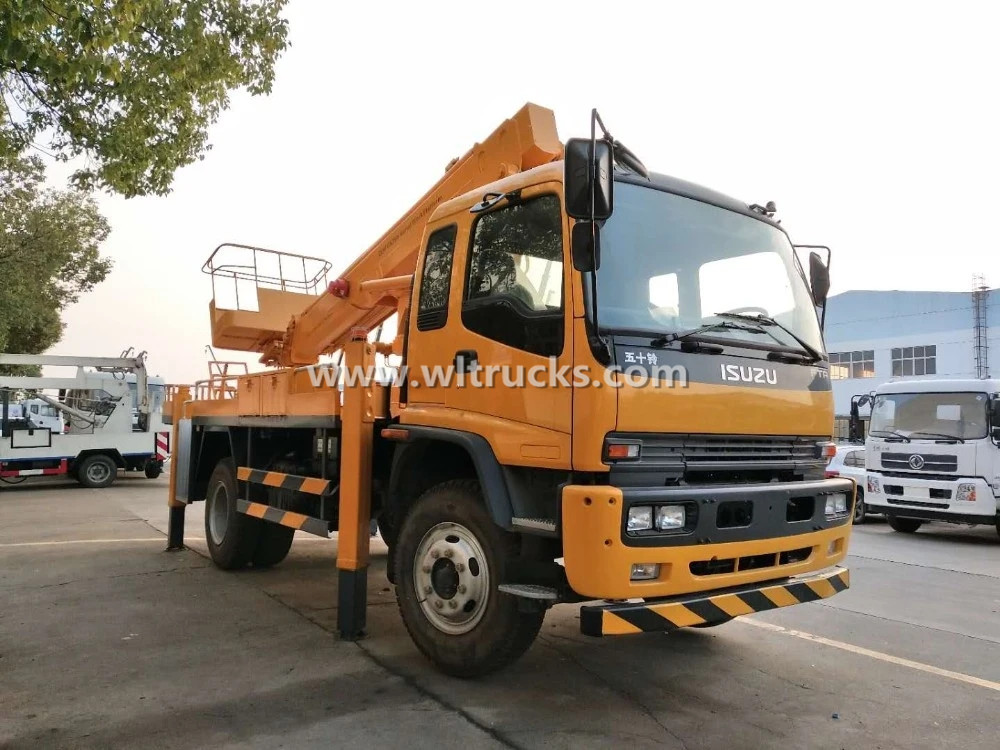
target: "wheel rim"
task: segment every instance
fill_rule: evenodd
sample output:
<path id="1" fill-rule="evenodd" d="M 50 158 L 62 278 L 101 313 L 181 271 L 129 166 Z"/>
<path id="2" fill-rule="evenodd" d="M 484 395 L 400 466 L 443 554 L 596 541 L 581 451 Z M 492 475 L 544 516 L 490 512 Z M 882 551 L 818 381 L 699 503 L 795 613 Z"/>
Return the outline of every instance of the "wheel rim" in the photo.
<path id="1" fill-rule="evenodd" d="M 88 480 L 93 483 L 98 484 L 105 482 L 111 474 L 111 469 L 104 461 L 93 461 L 88 466 L 86 470 L 86 476 Z"/>
<path id="2" fill-rule="evenodd" d="M 422 611 L 433 626 L 444 633 L 455 635 L 466 633 L 473 629 L 484 616 L 490 591 L 490 573 L 483 548 L 473 533 L 462 525 L 448 522 L 436 525 L 426 533 L 419 544 L 414 558 L 413 575 L 414 587 Z"/>
<path id="3" fill-rule="evenodd" d="M 209 513 L 209 531 L 212 537 L 212 541 L 217 545 L 221 545 L 225 538 L 228 527 L 229 517 L 229 508 L 230 500 L 226 486 L 220 482 L 214 489 L 211 498 L 211 509 Z"/>

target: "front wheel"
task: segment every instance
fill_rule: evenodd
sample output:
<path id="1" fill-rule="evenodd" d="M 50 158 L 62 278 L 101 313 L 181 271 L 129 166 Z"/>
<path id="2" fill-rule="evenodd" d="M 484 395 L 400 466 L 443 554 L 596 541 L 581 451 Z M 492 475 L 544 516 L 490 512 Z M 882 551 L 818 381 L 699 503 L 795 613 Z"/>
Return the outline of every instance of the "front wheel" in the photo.
<path id="1" fill-rule="evenodd" d="M 496 526 L 487 512 L 478 482 L 471 480 L 455 480 L 436 485 L 422 495 L 407 514 L 396 541 L 394 558 L 397 600 L 404 623 L 417 648 L 447 674 L 460 677 L 480 676 L 509 665 L 528 649 L 539 632 L 545 611 L 523 611 L 516 597 L 498 591 L 508 562 L 518 555 L 518 538 Z"/>
<path id="2" fill-rule="evenodd" d="M 864 500 L 864 495 L 862 490 L 859 487 L 856 491 L 856 498 L 853 519 L 853 524 L 862 524 L 866 520 L 867 510 Z"/>
<path id="3" fill-rule="evenodd" d="M 895 531 L 902 533 L 915 533 L 923 524 L 922 520 L 910 518 L 903 518 L 892 516 L 887 517 L 888 525 Z"/>

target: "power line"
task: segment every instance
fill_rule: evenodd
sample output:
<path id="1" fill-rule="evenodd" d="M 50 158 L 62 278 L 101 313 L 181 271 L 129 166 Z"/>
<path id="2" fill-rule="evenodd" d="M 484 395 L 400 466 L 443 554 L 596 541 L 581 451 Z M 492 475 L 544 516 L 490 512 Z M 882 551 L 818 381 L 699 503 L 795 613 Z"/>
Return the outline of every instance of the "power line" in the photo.
<path id="1" fill-rule="evenodd" d="M 839 325 L 846 325 L 854 323 L 878 321 L 897 318 L 912 317 L 926 315 L 932 315 L 956 311 L 971 311 L 973 306 L 962 306 L 964 307 L 944 308 L 936 310 L 912 313 L 906 313 L 894 315 L 885 315 L 864 319 L 857 319 L 832 323 L 826 323 L 827 328 Z"/>

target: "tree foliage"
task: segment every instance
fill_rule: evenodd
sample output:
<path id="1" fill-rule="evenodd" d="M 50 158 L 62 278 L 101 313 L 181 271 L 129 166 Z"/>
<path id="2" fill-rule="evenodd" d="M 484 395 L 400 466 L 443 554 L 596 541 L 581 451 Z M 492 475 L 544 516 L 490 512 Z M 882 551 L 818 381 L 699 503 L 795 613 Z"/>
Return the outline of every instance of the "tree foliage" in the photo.
<path id="1" fill-rule="evenodd" d="M 287 45 L 287 23 L 279 14 L 288 0 L 105 0 L 101 2 L 73 0 L 1 0 L 0 5 L 0 84 L 4 111 L 0 111 L 0 157 L 17 155 L 42 136 L 48 139 L 48 146 L 61 160 L 85 154 L 88 164 L 74 173 L 71 181 L 83 188 L 101 187 L 128 196 L 168 193 L 175 170 L 202 157 L 208 148 L 207 129 L 228 105 L 229 90 L 245 87 L 253 96 L 271 91 L 275 62 Z"/>
<path id="2" fill-rule="evenodd" d="M 109 227 L 92 198 L 76 191 L 59 191 L 43 189 L 44 169 L 39 157 L 0 159 L 0 352 L 41 353 L 58 341 L 64 329 L 58 313 L 104 279 L 111 269 L 111 261 L 100 257 L 99 247 L 109 234 Z"/>

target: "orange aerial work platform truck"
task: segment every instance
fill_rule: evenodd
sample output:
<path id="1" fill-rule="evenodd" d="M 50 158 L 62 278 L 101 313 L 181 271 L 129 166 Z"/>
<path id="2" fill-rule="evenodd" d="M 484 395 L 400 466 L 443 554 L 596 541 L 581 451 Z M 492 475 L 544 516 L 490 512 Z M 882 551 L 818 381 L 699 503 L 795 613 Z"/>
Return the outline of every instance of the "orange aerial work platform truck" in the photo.
<path id="1" fill-rule="evenodd" d="M 212 343 L 218 348 L 259 353 L 267 369 L 179 388 L 165 412 L 173 428 L 169 547 L 182 547 L 185 507 L 205 500 L 205 531 L 212 560 L 222 569 L 276 565 L 287 555 L 295 530 L 337 538 L 340 636 L 355 639 L 364 633 L 370 525 L 374 518 L 389 549 L 388 571 L 405 625 L 417 647 L 445 673 L 471 677 L 508 665 L 530 647 L 550 606 L 581 602 L 581 631 L 597 636 L 720 624 L 740 615 L 829 597 L 847 588 L 846 556 L 854 494 L 852 480 L 823 477 L 834 421 L 829 372 L 821 331 L 829 280 L 829 250 L 791 244 L 771 205 L 749 205 L 680 179 L 652 173 L 592 115 L 590 137 L 559 141 L 553 112 L 530 103 L 449 166 L 438 183 L 345 272 L 333 279 L 325 260 L 246 246 L 219 246 L 203 267 L 213 280 Z M 370 335 L 392 316 L 398 321 L 396 337 L 385 343 Z M 320 358 L 340 353 L 334 377 Z"/>

